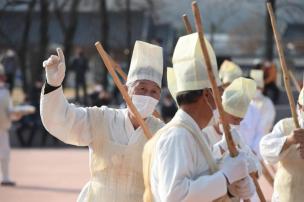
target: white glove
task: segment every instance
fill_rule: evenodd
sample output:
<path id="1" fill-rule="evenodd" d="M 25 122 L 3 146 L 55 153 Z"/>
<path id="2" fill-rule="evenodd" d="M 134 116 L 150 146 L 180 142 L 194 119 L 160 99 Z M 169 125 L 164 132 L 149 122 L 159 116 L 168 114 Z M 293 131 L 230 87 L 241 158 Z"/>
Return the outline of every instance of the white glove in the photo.
<path id="1" fill-rule="evenodd" d="M 234 142 L 236 145 L 240 144 L 241 140 L 240 136 L 238 132 L 235 128 L 232 128 L 231 130 L 231 134 Z M 220 146 L 224 151 L 228 151 L 228 148 L 226 139 L 224 133 L 222 136 L 222 139 L 217 143 L 214 145 Z"/>
<path id="2" fill-rule="evenodd" d="M 251 173 L 253 172 L 258 174 L 258 176 L 261 176 L 262 174 L 262 168 L 258 158 L 257 157 L 256 155 L 251 152 L 252 153 L 247 154 L 247 158 L 248 172 Z"/>
<path id="3" fill-rule="evenodd" d="M 228 186 L 229 193 L 234 196 L 243 199 L 249 199 L 254 195 L 255 191 L 255 186 L 252 180 L 248 175 L 247 177 L 241 180 L 237 181 L 232 184 Z"/>
<path id="4" fill-rule="evenodd" d="M 240 152 L 238 156 L 233 158 L 229 156 L 223 159 L 220 170 L 225 176 L 230 184 L 234 183 L 235 182 L 248 176 L 248 170 L 247 165 L 246 158 L 244 153 Z"/>
<path id="5" fill-rule="evenodd" d="M 64 79 L 65 75 L 65 70 L 66 70 L 64 54 L 60 48 L 57 48 L 57 54 L 59 55 L 51 55 L 48 59 L 43 62 L 43 67 L 44 67 L 46 71 L 46 75 L 47 83 L 51 85 L 52 86 L 56 87 L 61 85 Z"/>

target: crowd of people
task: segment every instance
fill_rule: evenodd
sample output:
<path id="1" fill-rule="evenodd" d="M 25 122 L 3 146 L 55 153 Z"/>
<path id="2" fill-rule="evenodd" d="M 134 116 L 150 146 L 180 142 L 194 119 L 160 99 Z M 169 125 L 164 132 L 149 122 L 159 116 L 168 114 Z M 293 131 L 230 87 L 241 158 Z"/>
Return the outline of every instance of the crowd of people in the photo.
<path id="1" fill-rule="evenodd" d="M 74 101 L 83 105 L 73 105 L 63 92 L 63 82 L 66 75 L 66 63 L 63 51 L 58 47 L 56 55 L 51 55 L 43 64 L 46 80 L 36 82 L 29 100 L 23 101 L 35 110 L 16 109 L 11 103 L 11 94 L 14 84 L 11 74 L 15 74 L 16 68 L 12 68 L 13 60 L 5 59 L 0 67 L 0 158 L 3 186 L 14 186 L 15 182 L 9 178 L 9 131 L 12 120 L 19 120 L 16 124 L 16 134 L 22 146 L 31 146 L 37 131 L 44 127 L 47 132 L 64 143 L 77 146 L 89 146 L 91 179 L 82 190 L 78 198 L 78 202 L 91 201 L 217 201 L 244 200 L 259 201 L 254 182 L 250 176 L 253 172 L 259 178 L 262 174 L 264 161 L 270 164 L 279 163 L 274 185 L 273 201 L 301 201 L 304 180 L 302 176 L 304 152 L 304 129 L 295 129 L 291 118 L 281 120 L 273 127 L 276 114 L 274 104 L 278 96 L 274 65 L 268 63 L 252 69 L 249 75 L 245 75 L 240 67 L 232 61 L 225 60 L 218 69 L 216 57 L 212 47 L 206 39 L 206 44 L 217 86 L 221 94 L 224 117 L 219 116 L 208 77 L 198 35 L 194 33 L 179 38 L 175 47 L 172 59 L 173 66 L 166 69 L 167 88 L 162 87 L 164 64 L 162 47 L 141 41 L 135 42 L 125 88 L 133 103 L 153 136 L 148 140 L 136 114 L 127 103 L 112 108 L 113 96 L 100 84 L 96 85 L 91 93 L 87 93 L 85 75 L 88 70 L 88 61 L 84 55 L 83 50 L 79 49 L 71 65 L 77 74 L 75 79 L 76 95 Z M 231 158 L 223 128 L 227 123 L 239 154 L 236 158 Z M 297 109 L 300 126 L 303 127 L 304 96 L 303 89 L 298 99 Z M 160 111 L 162 117 L 155 117 L 152 113 L 156 110 Z M 80 99 L 79 88 L 83 89 L 83 99 Z M 27 139 L 24 134 L 26 130 L 29 134 Z M 40 136 L 46 133 L 39 131 Z M 41 144 L 45 144 L 45 136 Z M 14 71 L 6 70 L 11 67 Z M 10 85 L 7 89 L 6 82 Z"/>

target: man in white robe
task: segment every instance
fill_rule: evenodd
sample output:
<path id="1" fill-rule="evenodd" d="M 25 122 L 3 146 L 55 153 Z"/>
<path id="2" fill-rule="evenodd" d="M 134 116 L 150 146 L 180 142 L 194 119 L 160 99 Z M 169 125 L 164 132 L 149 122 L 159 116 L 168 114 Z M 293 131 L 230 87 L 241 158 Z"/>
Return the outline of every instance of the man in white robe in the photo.
<path id="1" fill-rule="evenodd" d="M 129 109 L 116 109 L 105 106 L 99 107 L 78 107 L 67 102 L 61 85 L 65 74 L 65 64 L 63 52 L 58 48 L 58 55 L 53 55 L 47 60 L 43 64 L 46 70 L 46 75 L 47 81 L 44 88 L 42 89 L 40 110 L 42 121 L 46 129 L 54 136 L 66 143 L 78 146 L 88 146 L 90 153 L 90 163 L 91 179 L 82 190 L 78 198 L 78 202 L 123 202 L 141 202 L 144 191 L 144 183 L 142 177 L 142 162 L 141 157 L 144 145 L 147 140 L 142 129 Z M 127 80 L 126 87 L 131 98 L 135 106 L 144 119 L 153 134 L 164 125 L 160 120 L 151 115 L 160 98 L 161 84 L 163 68 L 163 63 L 162 48 L 158 46 L 139 41 L 136 41 L 133 53 Z"/>
<path id="2" fill-rule="evenodd" d="M 176 78 L 176 98 L 179 108 L 173 119 L 163 128 L 146 144 L 143 155 L 145 187 L 145 192 L 144 201 L 170 202 L 183 201 L 212 201 L 217 199 L 226 200 L 226 194 L 243 198 L 248 198 L 254 193 L 254 187 L 248 173 L 246 159 L 242 152 L 237 158 L 226 157 L 223 162 L 220 168 L 213 157 L 211 151 L 204 138 L 201 137 L 201 129 L 213 123 L 212 104 L 213 100 L 212 93 L 199 43 L 198 33 L 194 33 L 180 38 L 179 39 L 175 48 L 173 58 L 173 71 Z M 213 69 L 218 83 L 217 70 L 217 66 L 214 52 L 208 41 L 206 40 L 208 50 L 211 60 Z"/>
<path id="3" fill-rule="evenodd" d="M 6 86 L 6 78 L 4 68 L 0 63 L 0 161 L 1 169 L 0 167 L 2 177 L 1 186 L 14 186 L 17 184 L 11 180 L 9 171 L 10 155 L 10 147 L 9 134 L 9 130 L 12 124 L 12 121 L 16 121 L 20 119 L 24 115 L 29 114 L 34 112 L 33 109 L 29 112 L 23 109 L 22 112 L 14 107 L 13 107 L 12 103 L 12 99 L 9 90 Z"/>
<path id="4" fill-rule="evenodd" d="M 260 146 L 260 151 L 262 156 L 267 163 L 272 164 L 279 163 L 274 182 L 274 190 L 272 198 L 272 202 L 299 202 L 303 201 L 304 195 L 304 177 L 303 173 L 304 169 L 304 110 L 304 90 L 302 89 L 299 96 L 297 106 L 297 113 L 301 129 L 296 129 L 292 118 L 286 118 L 279 121 L 274 127 L 272 131 L 261 139 Z"/>
<path id="5" fill-rule="evenodd" d="M 261 136 L 262 133 L 263 135 L 263 128 L 260 122 L 262 115 L 257 107 L 251 102 L 249 105 L 247 112 L 241 123 L 239 129 L 241 134 L 245 135 L 243 137 L 247 145 L 249 145 L 252 150 L 257 154 L 259 153 L 258 148 L 257 146 L 256 148 L 255 137 L 257 136 Z M 222 85 L 224 89 L 230 85 L 234 80 L 242 76 L 242 71 L 240 67 L 236 64 L 230 61 L 226 60 L 222 63 L 222 64 L 219 71 L 219 76 L 223 84 Z"/>
<path id="6" fill-rule="evenodd" d="M 258 108 L 260 112 L 261 115 L 262 113 L 260 124 L 262 124 L 263 132 L 258 138 L 257 136 L 254 143 L 258 145 L 262 137 L 270 132 L 272 128 L 276 113 L 274 105 L 270 98 L 266 97 L 268 96 L 263 95 L 264 83 L 264 72 L 261 70 L 257 70 L 255 69 L 250 71 L 250 77 L 252 78 L 256 81 L 257 85 L 257 91 L 255 96 L 252 101 L 252 104 Z"/>

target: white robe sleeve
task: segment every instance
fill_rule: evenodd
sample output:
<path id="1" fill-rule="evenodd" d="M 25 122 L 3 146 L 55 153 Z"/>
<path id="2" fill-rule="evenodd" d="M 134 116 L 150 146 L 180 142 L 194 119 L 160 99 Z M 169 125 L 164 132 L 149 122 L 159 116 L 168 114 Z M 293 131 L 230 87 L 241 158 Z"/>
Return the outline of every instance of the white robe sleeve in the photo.
<path id="1" fill-rule="evenodd" d="M 282 152 L 281 151 L 284 144 L 286 140 L 287 136 L 284 135 L 282 121 L 279 121 L 274 127 L 271 133 L 268 134 L 261 139 L 260 146 L 260 151 L 263 158 L 266 162 L 270 164 L 274 164 L 281 160 L 285 155 L 288 151 L 288 148 L 286 151 Z"/>
<path id="2" fill-rule="evenodd" d="M 93 136 L 91 130 L 90 124 L 92 117 L 92 112 L 97 110 L 99 108 L 89 108 L 77 107 L 73 104 L 69 104 L 66 99 L 63 93 L 62 87 L 61 87 L 47 94 L 41 94 L 40 107 L 40 113 L 43 125 L 52 135 L 64 142 L 68 144 L 76 145 L 81 146 L 87 146 L 92 142 Z"/>
<path id="3" fill-rule="evenodd" d="M 158 183 L 154 183 L 152 178 L 152 189 L 157 190 L 158 196 L 160 201 L 172 202 L 181 201 L 186 201 L 188 202 L 201 200 L 202 201 L 211 201 L 225 195 L 227 191 L 227 187 L 226 180 L 223 174 L 219 171 L 211 175 L 204 175 L 198 176 L 193 180 L 193 171 L 196 170 L 198 165 L 194 165 L 195 158 L 199 157 L 203 159 L 203 167 L 208 168 L 207 163 L 199 149 L 197 147 L 194 141 L 185 129 L 178 129 L 178 133 L 173 134 L 168 138 L 161 138 L 156 147 L 158 152 L 152 168 L 152 173 L 157 175 Z"/>

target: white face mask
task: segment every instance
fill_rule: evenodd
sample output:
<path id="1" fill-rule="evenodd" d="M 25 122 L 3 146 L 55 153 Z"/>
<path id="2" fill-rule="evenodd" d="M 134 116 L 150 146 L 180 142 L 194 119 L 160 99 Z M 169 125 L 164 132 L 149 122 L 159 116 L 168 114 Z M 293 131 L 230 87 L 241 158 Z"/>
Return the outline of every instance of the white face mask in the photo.
<path id="1" fill-rule="evenodd" d="M 231 130 L 234 129 L 238 131 L 239 133 L 240 129 L 240 125 L 237 125 L 229 124 Z M 223 130 L 223 126 L 221 123 L 219 126 L 221 133 L 223 133 L 224 129 Z"/>
<path id="2" fill-rule="evenodd" d="M 213 112 L 213 116 L 216 121 L 219 121 L 220 117 L 218 109 L 214 109 Z"/>
<path id="3" fill-rule="evenodd" d="M 149 96 L 137 95 L 133 95 L 132 97 L 132 101 L 138 111 L 142 117 L 142 118 L 146 118 L 152 114 L 155 109 L 156 105 L 158 104 L 158 100 L 155 99 Z"/>
<path id="4" fill-rule="evenodd" d="M 212 115 L 213 114 L 210 120 L 207 125 L 207 126 L 204 127 L 212 126 L 216 124 L 219 118 L 219 114 L 217 110 L 218 109 L 214 109 L 211 107 L 211 103 L 210 105 L 208 101 L 205 103 L 207 103 L 209 107 L 212 111 Z"/>
<path id="5" fill-rule="evenodd" d="M 231 129 L 237 129 L 235 130 L 240 131 L 240 125 L 237 125 L 229 124 Z"/>

